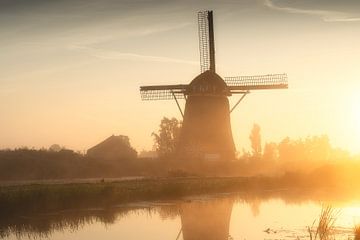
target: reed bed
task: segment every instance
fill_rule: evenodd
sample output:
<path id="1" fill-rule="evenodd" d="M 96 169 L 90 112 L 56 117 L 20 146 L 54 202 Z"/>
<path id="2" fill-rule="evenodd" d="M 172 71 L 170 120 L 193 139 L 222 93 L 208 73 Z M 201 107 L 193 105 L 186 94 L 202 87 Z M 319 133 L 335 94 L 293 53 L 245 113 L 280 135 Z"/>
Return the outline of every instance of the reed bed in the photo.
<path id="1" fill-rule="evenodd" d="M 360 225 L 356 225 L 354 228 L 354 240 L 360 240 Z"/>

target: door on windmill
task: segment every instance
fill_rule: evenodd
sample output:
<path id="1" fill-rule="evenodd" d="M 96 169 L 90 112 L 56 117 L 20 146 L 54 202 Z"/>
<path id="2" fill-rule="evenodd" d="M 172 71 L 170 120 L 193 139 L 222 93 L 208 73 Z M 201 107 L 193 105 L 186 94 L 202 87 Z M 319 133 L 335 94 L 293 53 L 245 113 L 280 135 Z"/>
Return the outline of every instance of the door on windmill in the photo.
<path id="1" fill-rule="evenodd" d="M 219 161 L 220 159 L 220 154 L 214 153 L 206 153 L 205 152 L 204 157 L 205 160 L 210 162 L 215 161 Z"/>

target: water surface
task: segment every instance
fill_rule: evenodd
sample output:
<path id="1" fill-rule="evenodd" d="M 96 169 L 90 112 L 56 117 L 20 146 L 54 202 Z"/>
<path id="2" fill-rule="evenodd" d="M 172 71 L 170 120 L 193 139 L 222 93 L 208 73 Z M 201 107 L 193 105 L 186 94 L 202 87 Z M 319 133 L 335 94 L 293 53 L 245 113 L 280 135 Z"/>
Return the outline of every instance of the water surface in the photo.
<path id="1" fill-rule="evenodd" d="M 337 213 L 336 228 L 336 239 L 351 239 L 354 225 L 360 223 L 360 199 L 345 200 L 304 197 L 297 197 L 301 193 L 291 193 L 285 190 L 253 194 L 227 194 L 212 196 L 197 196 L 164 202 L 141 202 L 95 209 L 76 209 L 29 216 L 24 215 L 11 219 L 0 219 L 0 233 L 3 238 L 8 240 L 21 239 L 47 239 L 58 240 L 62 239 L 73 240 L 85 239 L 89 240 L 106 239 L 125 239 L 132 240 L 145 239 L 149 240 L 176 239 L 193 240 L 197 239 L 220 240 L 234 239 L 238 240 L 249 239 L 308 239 L 307 227 L 312 225 L 319 215 L 324 205 L 332 205 Z"/>

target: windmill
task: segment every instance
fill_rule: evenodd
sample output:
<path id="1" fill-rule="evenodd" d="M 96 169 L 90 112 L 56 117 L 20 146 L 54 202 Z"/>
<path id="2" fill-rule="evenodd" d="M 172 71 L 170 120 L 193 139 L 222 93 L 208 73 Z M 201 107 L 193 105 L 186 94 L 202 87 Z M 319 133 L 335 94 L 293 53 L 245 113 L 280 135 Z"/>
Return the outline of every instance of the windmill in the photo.
<path id="1" fill-rule="evenodd" d="M 189 159 L 211 159 L 215 160 L 220 159 L 233 159 L 235 154 L 235 148 L 231 130 L 230 115 L 238 105 L 250 91 L 255 90 L 282 89 L 288 88 L 287 74 L 274 74 L 250 76 L 244 76 L 226 77 L 223 79 L 215 72 L 215 53 L 213 19 L 213 11 L 202 11 L 198 13 L 198 24 L 201 74 L 194 78 L 189 84 L 141 86 L 140 91 L 142 100 L 170 100 L 174 99 L 183 118 L 183 122 L 177 150 L 182 157 Z M 233 95 L 240 95 L 239 99 L 230 109 L 228 98 Z M 178 99 L 185 99 L 185 110 L 183 112 L 179 103 Z"/>

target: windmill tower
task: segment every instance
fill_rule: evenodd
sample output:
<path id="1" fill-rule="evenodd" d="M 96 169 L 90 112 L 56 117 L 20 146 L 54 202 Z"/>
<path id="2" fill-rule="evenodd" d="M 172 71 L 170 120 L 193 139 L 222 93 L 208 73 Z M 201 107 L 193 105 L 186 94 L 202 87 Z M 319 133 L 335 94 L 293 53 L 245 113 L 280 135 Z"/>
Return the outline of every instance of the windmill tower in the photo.
<path id="1" fill-rule="evenodd" d="M 231 130 L 230 117 L 231 113 L 251 90 L 283 89 L 288 88 L 287 78 L 287 74 L 274 74 L 251 76 L 241 76 L 221 78 L 215 71 L 215 50 L 213 20 L 213 11 L 202 11 L 198 13 L 198 22 L 201 74 L 196 77 L 189 84 L 169 85 L 141 86 L 140 89 L 142 100 L 167 100 L 174 99 L 183 118 L 183 123 L 178 146 L 178 153 L 185 159 L 200 159 L 229 160 L 234 158 L 235 152 L 235 148 Z M 231 109 L 229 105 L 228 97 L 239 94 L 240 98 Z M 178 100 L 178 99 L 186 99 L 185 110 L 183 113 Z"/>

